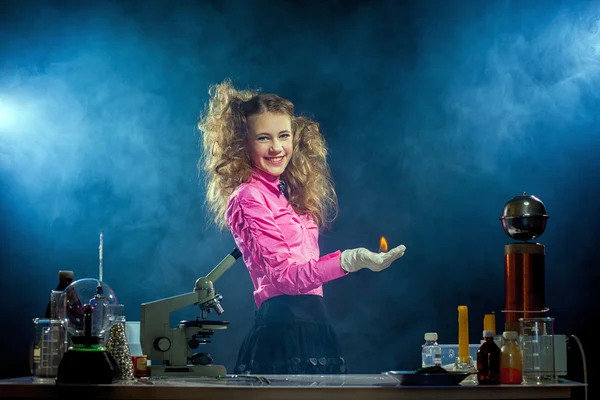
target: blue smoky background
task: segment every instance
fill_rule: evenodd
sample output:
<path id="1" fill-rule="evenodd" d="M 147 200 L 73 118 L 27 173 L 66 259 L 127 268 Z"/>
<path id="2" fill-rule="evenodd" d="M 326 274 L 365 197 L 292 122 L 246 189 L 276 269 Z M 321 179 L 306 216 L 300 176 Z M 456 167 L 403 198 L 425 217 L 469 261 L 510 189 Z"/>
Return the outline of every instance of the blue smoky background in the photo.
<path id="1" fill-rule="evenodd" d="M 406 255 L 383 273 L 360 272 L 325 285 L 325 298 L 351 373 L 377 373 L 392 369 L 418 369 L 424 332 L 438 332 L 440 344 L 458 343 L 457 305 L 468 305 L 470 342 L 479 344 L 485 312 L 496 311 L 498 329 L 503 326 L 504 286 L 504 245 L 514 242 L 504 233 L 499 219 L 504 203 L 523 192 L 540 197 L 551 216 L 540 242 L 546 245 L 546 302 L 557 333 L 580 336 L 586 348 L 592 348 L 592 324 L 599 311 L 593 293 L 598 284 L 600 177 L 600 3 L 593 1 L 208 1 L 22 1 L 2 1 L 0 16 L 0 148 L 1 275 L 2 343 L 10 343 L 2 376 L 28 374 L 28 347 L 33 333 L 32 318 L 41 317 L 60 270 L 73 270 L 76 279 L 98 276 L 98 239 L 104 233 L 104 281 L 114 290 L 130 321 L 140 320 L 140 304 L 192 291 L 197 278 L 206 274 L 235 246 L 231 235 L 214 228 L 204 206 L 204 188 L 196 167 L 201 148 L 195 122 L 207 101 L 209 85 L 230 77 L 239 88 L 260 88 L 292 99 L 298 112 L 319 120 L 328 144 L 332 172 L 340 202 L 339 218 L 320 236 L 321 254 L 356 247 L 378 248 L 381 235 L 392 245 L 406 244 Z M 231 372 L 240 345 L 253 320 L 255 308 L 249 274 L 240 260 L 214 284 L 222 295 L 228 329 L 216 333 L 206 350 Z M 173 313 L 173 323 L 198 316 L 197 308 L 189 307 Z"/>

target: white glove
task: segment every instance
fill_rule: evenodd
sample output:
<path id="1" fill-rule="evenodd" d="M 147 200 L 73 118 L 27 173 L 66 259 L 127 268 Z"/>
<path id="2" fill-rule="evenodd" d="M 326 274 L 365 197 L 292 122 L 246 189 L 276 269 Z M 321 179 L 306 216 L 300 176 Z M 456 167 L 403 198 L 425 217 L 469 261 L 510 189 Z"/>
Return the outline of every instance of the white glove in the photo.
<path id="1" fill-rule="evenodd" d="M 367 268 L 373 271 L 378 272 L 387 268 L 396 260 L 404 255 L 406 248 L 403 244 L 386 252 L 375 253 L 365 248 L 360 248 L 344 250 L 341 255 L 341 267 L 348 272 L 355 272 L 363 268 Z"/>

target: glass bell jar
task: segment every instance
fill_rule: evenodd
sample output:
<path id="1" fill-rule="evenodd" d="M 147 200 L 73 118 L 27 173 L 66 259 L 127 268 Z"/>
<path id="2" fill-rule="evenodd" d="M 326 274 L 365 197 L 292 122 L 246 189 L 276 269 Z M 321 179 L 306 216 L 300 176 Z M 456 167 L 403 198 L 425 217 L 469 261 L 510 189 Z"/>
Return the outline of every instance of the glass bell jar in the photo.
<path id="1" fill-rule="evenodd" d="M 59 365 L 56 381 L 58 385 L 69 384 L 111 384 L 118 370 L 117 362 L 106 348 L 106 343 L 108 339 L 111 325 L 115 319 L 114 310 L 119 309 L 117 299 L 112 289 L 103 282 L 96 279 L 87 278 L 75 281 L 66 288 L 60 297 L 58 315 L 66 330 L 66 339 L 68 348 Z"/>
<path id="2" fill-rule="evenodd" d="M 60 297 L 58 311 L 59 319 L 63 321 L 69 346 L 86 347 L 105 346 L 111 324 L 119 316 L 113 315 L 121 311 L 117 299 L 112 289 L 105 283 L 96 279 L 86 278 L 71 283 L 64 291 Z"/>

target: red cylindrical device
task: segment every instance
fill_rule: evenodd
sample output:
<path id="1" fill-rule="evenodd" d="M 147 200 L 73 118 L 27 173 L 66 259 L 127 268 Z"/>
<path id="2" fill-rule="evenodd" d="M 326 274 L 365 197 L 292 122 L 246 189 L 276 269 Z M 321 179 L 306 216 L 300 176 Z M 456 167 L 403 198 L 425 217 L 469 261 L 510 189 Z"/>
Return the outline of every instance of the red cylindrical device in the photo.
<path id="1" fill-rule="evenodd" d="M 545 311 L 545 246 L 538 243 L 513 243 L 505 246 L 505 331 L 519 331 L 519 318 L 528 318 L 540 316 L 540 312 Z"/>

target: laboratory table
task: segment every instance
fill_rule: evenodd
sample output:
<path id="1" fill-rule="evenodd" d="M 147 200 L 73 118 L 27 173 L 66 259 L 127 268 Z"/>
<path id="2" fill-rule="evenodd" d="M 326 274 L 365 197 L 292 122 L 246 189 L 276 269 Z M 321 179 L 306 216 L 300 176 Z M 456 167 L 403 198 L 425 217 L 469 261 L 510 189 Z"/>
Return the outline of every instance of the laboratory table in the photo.
<path id="1" fill-rule="evenodd" d="M 129 399 L 133 400 L 150 399 L 226 399 L 230 400 L 279 399 L 291 400 L 298 399 L 316 400 L 321 399 L 365 399 L 369 400 L 390 399 L 442 400 L 497 399 L 572 399 L 577 391 L 582 393 L 586 385 L 571 381 L 560 379 L 557 384 L 536 386 L 516 385 L 478 386 L 472 375 L 456 386 L 400 386 L 394 377 L 386 374 L 361 375 L 292 375 L 240 376 L 230 375 L 219 378 L 188 378 L 178 377 L 144 378 L 131 381 L 117 381 L 112 384 L 102 385 L 78 385 L 60 386 L 56 384 L 54 379 L 26 377 L 0 380 L 0 399 L 51 399 L 66 398 L 91 399 Z"/>

